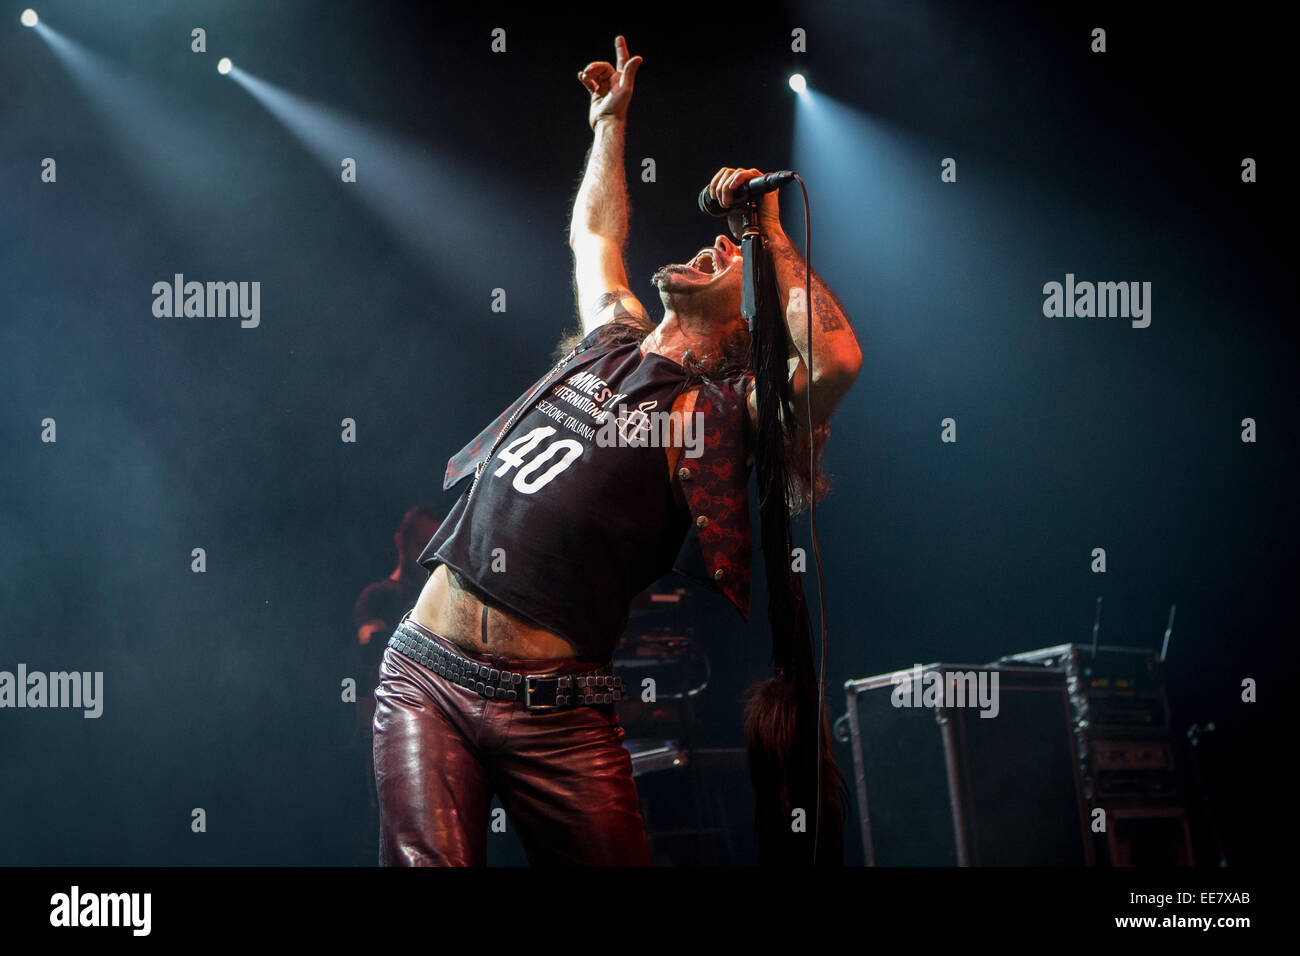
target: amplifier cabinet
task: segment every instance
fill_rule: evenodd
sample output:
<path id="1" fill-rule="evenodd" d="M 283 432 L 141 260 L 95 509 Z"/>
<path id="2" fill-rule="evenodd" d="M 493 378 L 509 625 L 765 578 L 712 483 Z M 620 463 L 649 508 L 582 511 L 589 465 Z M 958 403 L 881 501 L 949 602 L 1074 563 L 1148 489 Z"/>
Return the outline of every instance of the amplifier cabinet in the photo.
<path id="1" fill-rule="evenodd" d="M 1188 816 L 1161 664 L 1155 650 L 1140 647 L 1068 643 L 1003 657 L 998 665 L 1039 666 L 1065 674 L 1073 708 L 1075 737 L 1086 806 L 1106 811 L 1106 832 L 1095 837 L 1095 852 L 1101 862 L 1116 866 L 1192 866 L 1193 852 Z"/>
<path id="2" fill-rule="evenodd" d="M 1150 649 L 1109 645 L 1098 646 L 1095 655 L 1088 645 L 1064 644 L 1008 656 L 1002 659 L 999 664 L 1031 666 L 1035 665 L 1064 671 L 1075 711 L 1075 721 L 1080 728 L 1102 733 L 1108 728 L 1122 728 L 1125 734 L 1165 735 L 1170 732 L 1171 723 L 1161 667 L 1156 653 Z"/>
<path id="3" fill-rule="evenodd" d="M 1065 674 L 1037 667 L 931 664 L 845 683 L 861 836 L 867 865 L 936 866 L 1071 866 L 1093 864 L 1093 844 L 1087 827 Z"/>

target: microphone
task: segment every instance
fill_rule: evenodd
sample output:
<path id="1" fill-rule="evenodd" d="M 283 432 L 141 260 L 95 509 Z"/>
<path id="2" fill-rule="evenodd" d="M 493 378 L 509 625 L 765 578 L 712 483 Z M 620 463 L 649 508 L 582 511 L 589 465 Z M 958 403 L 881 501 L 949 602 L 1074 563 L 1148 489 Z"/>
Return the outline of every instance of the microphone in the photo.
<path id="1" fill-rule="evenodd" d="M 753 178 L 742 184 L 737 191 L 738 195 L 732 205 L 724 206 L 710 194 L 708 186 L 704 187 L 699 194 L 699 206 L 702 212 L 715 217 L 725 217 L 737 205 L 763 194 L 774 191 L 794 180 L 795 174 L 792 170 L 781 170 Z"/>

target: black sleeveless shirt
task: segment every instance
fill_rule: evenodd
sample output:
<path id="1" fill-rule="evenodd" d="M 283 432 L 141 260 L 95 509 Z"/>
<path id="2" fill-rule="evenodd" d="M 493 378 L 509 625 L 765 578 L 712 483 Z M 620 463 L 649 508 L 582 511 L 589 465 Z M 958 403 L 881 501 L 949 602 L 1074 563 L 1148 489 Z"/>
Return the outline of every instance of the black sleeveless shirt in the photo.
<path id="1" fill-rule="evenodd" d="M 606 661 L 626 627 L 629 600 L 672 568 L 691 520 L 684 500 L 669 476 L 665 443 L 681 441 L 681 432 L 666 427 L 663 420 L 686 385 L 686 373 L 678 363 L 654 353 L 643 355 L 637 342 L 612 347 L 590 364 L 581 365 L 536 398 L 499 442 L 477 481 L 462 495 L 420 557 L 420 563 L 431 570 L 445 562 L 489 600 L 507 608 L 534 625 L 566 638 L 583 658 Z"/>

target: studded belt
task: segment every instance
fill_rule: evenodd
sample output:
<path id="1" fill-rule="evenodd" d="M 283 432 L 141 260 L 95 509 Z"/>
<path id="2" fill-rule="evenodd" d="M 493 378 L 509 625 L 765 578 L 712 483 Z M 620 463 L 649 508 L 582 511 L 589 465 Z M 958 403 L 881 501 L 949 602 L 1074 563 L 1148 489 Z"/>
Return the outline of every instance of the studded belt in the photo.
<path id="1" fill-rule="evenodd" d="M 585 672 L 559 675 L 531 675 L 499 669 L 455 654 L 403 620 L 390 638 L 388 646 L 412 659 L 446 679 L 465 687 L 488 699 L 519 701 L 527 712 L 545 712 L 581 706 L 611 704 L 627 697 L 627 684 L 613 673 L 610 665 Z"/>

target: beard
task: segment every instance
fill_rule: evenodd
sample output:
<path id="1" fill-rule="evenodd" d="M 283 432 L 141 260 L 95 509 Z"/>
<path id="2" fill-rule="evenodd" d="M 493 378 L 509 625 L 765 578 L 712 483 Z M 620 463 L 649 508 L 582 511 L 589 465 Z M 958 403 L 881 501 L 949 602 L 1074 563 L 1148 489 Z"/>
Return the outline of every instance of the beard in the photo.
<path id="1" fill-rule="evenodd" d="M 687 266 L 679 264 L 669 264 L 661 267 L 654 272 L 651 278 L 651 283 L 663 293 L 665 285 L 669 283 L 672 277 L 676 275 L 687 274 L 691 271 Z"/>

